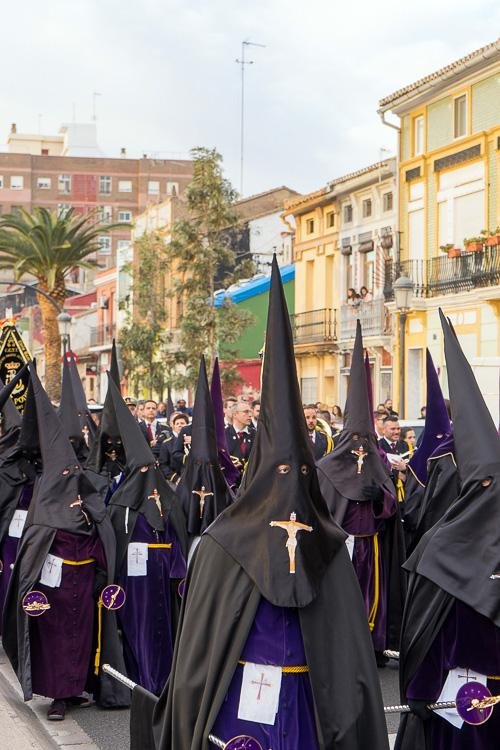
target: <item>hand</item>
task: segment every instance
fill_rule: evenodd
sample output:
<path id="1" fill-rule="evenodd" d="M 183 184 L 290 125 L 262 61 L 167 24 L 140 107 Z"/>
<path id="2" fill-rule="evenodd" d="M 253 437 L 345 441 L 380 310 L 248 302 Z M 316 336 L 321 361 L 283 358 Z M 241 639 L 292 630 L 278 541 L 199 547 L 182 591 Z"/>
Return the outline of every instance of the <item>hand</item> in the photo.
<path id="1" fill-rule="evenodd" d="M 407 468 L 406 463 L 403 459 L 399 459 L 401 460 L 391 460 L 390 463 L 392 468 L 401 471 L 406 471 Z"/>
<path id="2" fill-rule="evenodd" d="M 191 439 L 192 439 L 191 435 L 184 435 L 184 445 L 190 445 L 191 443 Z"/>
<path id="3" fill-rule="evenodd" d="M 374 503 L 383 499 L 383 490 L 375 484 L 370 484 L 372 485 L 362 487 L 362 496 L 364 500 Z"/>
<path id="4" fill-rule="evenodd" d="M 432 714 L 431 710 L 427 708 L 427 704 L 432 701 L 408 699 L 408 704 L 412 713 L 419 717 L 422 721 L 426 721 L 431 718 Z"/>

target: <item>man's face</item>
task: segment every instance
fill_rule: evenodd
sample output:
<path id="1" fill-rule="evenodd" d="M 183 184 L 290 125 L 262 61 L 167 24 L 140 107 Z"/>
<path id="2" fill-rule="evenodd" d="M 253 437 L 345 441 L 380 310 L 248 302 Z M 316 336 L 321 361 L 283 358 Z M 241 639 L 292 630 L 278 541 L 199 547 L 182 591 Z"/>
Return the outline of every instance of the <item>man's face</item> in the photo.
<path id="1" fill-rule="evenodd" d="M 391 410 L 393 405 L 393 403 L 391 399 L 387 399 L 385 403 L 385 407 L 389 410 Z"/>
<path id="2" fill-rule="evenodd" d="M 384 424 L 383 419 L 384 421 L 384 417 L 383 415 L 381 416 L 377 416 L 375 419 L 375 425 L 377 433 L 380 435 L 384 434 Z"/>
<path id="3" fill-rule="evenodd" d="M 143 419 L 144 417 L 144 411 L 145 405 L 143 404 L 138 404 L 136 408 L 136 417 L 140 419 Z"/>
<path id="4" fill-rule="evenodd" d="M 304 414 L 306 421 L 307 427 L 309 432 L 313 432 L 317 424 L 317 415 L 315 409 L 304 409 Z"/>
<path id="5" fill-rule="evenodd" d="M 260 404 L 258 404 L 253 407 L 252 412 L 253 419 L 257 421 L 259 417 L 260 413 Z"/>
<path id="6" fill-rule="evenodd" d="M 235 407 L 233 414 L 233 426 L 242 428 L 251 424 L 252 414 L 251 409 L 247 403 L 243 402 L 238 402 Z"/>
<path id="7" fill-rule="evenodd" d="M 151 422 L 155 419 L 157 408 L 156 403 L 152 401 L 147 401 L 144 406 L 144 418 Z"/>
<path id="8" fill-rule="evenodd" d="M 398 421 L 387 421 L 384 425 L 384 435 L 389 442 L 396 442 L 399 438 L 401 430 L 400 426 Z"/>

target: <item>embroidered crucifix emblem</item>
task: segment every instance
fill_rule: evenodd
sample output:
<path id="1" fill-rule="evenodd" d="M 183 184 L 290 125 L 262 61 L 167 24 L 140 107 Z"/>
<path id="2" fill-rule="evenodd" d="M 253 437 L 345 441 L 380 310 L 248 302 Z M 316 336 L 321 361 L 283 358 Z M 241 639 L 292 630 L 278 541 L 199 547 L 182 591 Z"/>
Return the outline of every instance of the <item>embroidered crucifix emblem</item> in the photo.
<path id="1" fill-rule="evenodd" d="M 156 488 L 155 488 L 152 493 L 152 494 L 148 496 L 148 499 L 152 499 L 155 503 L 157 507 L 161 517 L 163 517 L 163 512 L 161 502 L 161 497 Z"/>
<path id="2" fill-rule="evenodd" d="M 213 496 L 214 494 L 213 492 L 209 492 L 205 490 L 205 486 L 202 486 L 201 490 L 193 490 L 192 493 L 198 495 L 200 499 L 200 518 L 204 517 L 203 516 L 203 512 L 205 503 L 205 498 L 208 496 Z"/>
<path id="3" fill-rule="evenodd" d="M 291 512 L 289 521 L 274 521 L 270 522 L 270 527 L 277 527 L 281 528 L 287 532 L 288 538 L 286 544 L 288 551 L 290 565 L 289 570 L 290 574 L 295 574 L 295 558 L 297 543 L 297 536 L 298 532 L 303 531 L 312 532 L 313 528 L 311 527 L 296 521 L 296 512 Z"/>
<path id="4" fill-rule="evenodd" d="M 362 469 L 364 460 L 368 454 L 367 450 L 366 452 L 361 444 L 358 450 L 352 450 L 351 453 L 357 456 L 358 460 L 357 461 L 357 475 L 361 474 Z"/>

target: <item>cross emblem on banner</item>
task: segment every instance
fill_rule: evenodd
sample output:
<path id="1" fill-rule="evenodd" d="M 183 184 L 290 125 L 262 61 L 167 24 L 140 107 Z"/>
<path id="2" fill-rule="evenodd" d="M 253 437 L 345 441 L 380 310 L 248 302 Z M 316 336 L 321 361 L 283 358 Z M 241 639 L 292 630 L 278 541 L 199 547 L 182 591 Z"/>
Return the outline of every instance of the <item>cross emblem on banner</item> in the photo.
<path id="1" fill-rule="evenodd" d="M 273 686 L 269 683 L 265 682 L 264 673 L 261 673 L 260 679 L 259 681 L 253 680 L 252 679 L 251 684 L 258 686 L 257 700 L 259 701 L 261 699 L 262 689 L 264 687 L 271 687 Z"/>

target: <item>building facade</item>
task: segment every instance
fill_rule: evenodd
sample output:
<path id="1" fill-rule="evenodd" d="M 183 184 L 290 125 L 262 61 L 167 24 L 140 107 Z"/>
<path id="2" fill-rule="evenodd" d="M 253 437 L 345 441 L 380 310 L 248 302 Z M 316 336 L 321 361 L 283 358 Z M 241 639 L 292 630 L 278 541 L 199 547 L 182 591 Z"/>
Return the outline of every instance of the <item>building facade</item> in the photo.
<path id="1" fill-rule="evenodd" d="M 282 218 L 288 222 L 292 219 L 295 224 L 294 257 L 296 267 L 294 331 L 296 357 L 303 399 L 307 403 L 320 401 L 329 405 L 344 405 L 357 318 L 362 321 L 365 345 L 371 361 L 375 400 L 381 400 L 391 395 L 392 380 L 391 333 L 392 320 L 384 304 L 385 261 L 392 258 L 397 237 L 396 186 L 396 159 L 390 159 L 333 180 L 321 190 L 287 202 Z M 364 286 L 365 296 L 360 295 Z"/>
<path id="2" fill-rule="evenodd" d="M 429 348 L 442 377 L 442 384 L 446 392 L 445 367 L 438 313 L 440 307 L 452 320 L 493 414 L 498 418 L 498 368 L 500 363 L 499 315 L 500 311 L 500 193 L 498 186 L 500 155 L 500 39 L 382 99 L 379 112 L 384 119 L 390 113 L 399 117 L 399 218 L 401 234 L 400 252 L 386 267 L 386 300 L 393 299 L 392 282 L 399 276 L 408 276 L 414 284 L 414 294 L 405 328 L 404 349 L 406 379 L 403 404 L 398 406 L 409 417 L 417 417 L 425 396 L 425 347 Z M 400 392 L 399 373 L 396 373 L 394 393 Z"/>

